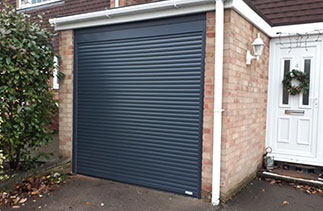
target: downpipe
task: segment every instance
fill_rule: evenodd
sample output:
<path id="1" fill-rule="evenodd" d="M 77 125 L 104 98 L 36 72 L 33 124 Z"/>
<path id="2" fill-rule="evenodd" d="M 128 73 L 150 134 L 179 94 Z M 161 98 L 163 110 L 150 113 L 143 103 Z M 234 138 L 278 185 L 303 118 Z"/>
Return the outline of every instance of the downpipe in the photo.
<path id="1" fill-rule="evenodd" d="M 215 13 L 216 23 L 215 28 L 216 30 L 215 49 L 214 84 L 214 110 L 213 114 L 214 119 L 213 130 L 213 157 L 212 180 L 212 205 L 220 205 L 220 189 L 221 167 L 221 153 L 222 119 L 222 107 L 223 75 L 223 66 L 224 32 L 224 0 L 215 0 Z"/>

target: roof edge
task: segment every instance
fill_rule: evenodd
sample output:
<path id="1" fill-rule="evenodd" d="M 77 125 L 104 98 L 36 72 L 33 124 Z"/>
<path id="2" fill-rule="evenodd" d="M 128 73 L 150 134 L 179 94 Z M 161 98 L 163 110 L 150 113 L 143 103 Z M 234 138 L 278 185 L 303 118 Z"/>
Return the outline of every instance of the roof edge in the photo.
<path id="1" fill-rule="evenodd" d="M 115 8 L 102 11 L 88 13 L 58 18 L 50 19 L 49 21 L 51 25 L 55 26 L 55 30 L 58 31 L 98 26 L 138 21 L 143 20 L 158 18 L 169 17 L 181 15 L 190 14 L 215 10 L 215 0 L 167 0 L 165 1 L 148 3 L 124 7 Z"/>

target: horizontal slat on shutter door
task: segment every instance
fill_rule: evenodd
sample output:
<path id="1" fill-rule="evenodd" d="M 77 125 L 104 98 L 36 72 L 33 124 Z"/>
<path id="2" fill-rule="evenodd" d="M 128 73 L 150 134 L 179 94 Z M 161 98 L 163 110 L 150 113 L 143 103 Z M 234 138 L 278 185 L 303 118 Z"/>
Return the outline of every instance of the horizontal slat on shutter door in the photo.
<path id="1" fill-rule="evenodd" d="M 135 38 L 129 34 L 129 38 L 92 41 L 90 35 L 86 35 L 87 42 L 77 42 L 77 64 L 76 112 L 75 137 L 76 141 L 75 168 L 78 173 L 142 185 L 184 194 L 186 190 L 192 192 L 194 196 L 199 197 L 200 193 L 201 167 L 201 140 L 203 85 L 204 25 L 195 27 L 190 32 L 187 28 L 188 22 L 184 22 L 184 34 L 177 28 L 182 26 L 178 22 L 176 27 L 169 27 L 176 29 L 173 33 L 169 31 L 160 35 L 148 36 L 144 32 L 140 38 L 137 32 Z M 200 24 L 202 21 L 191 21 L 189 25 Z M 117 30 L 112 33 L 117 34 Z"/>

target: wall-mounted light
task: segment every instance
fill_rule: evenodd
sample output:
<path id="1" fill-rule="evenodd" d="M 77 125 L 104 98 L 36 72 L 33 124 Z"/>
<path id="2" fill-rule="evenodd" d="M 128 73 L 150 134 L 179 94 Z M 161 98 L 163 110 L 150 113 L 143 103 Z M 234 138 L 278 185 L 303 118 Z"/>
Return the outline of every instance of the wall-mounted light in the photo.
<path id="1" fill-rule="evenodd" d="M 252 59 L 257 59 L 257 61 L 262 54 L 264 47 L 264 43 L 262 39 L 260 37 L 260 33 L 258 33 L 258 36 L 252 44 L 255 56 L 251 55 L 251 52 L 249 50 L 247 51 L 246 60 L 246 64 L 249 65 L 251 64 Z"/>

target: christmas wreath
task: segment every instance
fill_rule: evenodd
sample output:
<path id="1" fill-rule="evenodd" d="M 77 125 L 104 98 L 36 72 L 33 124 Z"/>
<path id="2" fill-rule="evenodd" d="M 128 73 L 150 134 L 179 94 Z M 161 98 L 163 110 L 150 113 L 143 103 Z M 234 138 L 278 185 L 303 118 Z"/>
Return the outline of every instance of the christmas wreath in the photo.
<path id="1" fill-rule="evenodd" d="M 284 89 L 288 91 L 289 94 L 294 95 L 300 94 L 302 92 L 305 94 L 309 91 L 310 79 L 308 74 L 295 69 L 293 69 L 293 70 L 285 74 L 284 80 L 282 81 Z M 294 85 L 292 84 L 292 80 L 296 80 L 300 82 L 299 83 L 298 85 Z"/>

